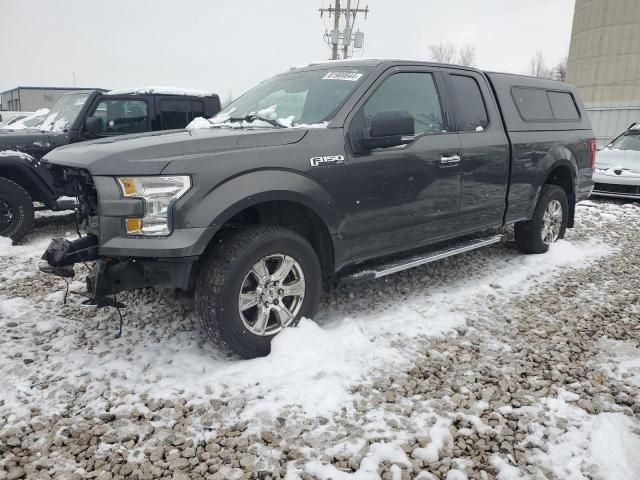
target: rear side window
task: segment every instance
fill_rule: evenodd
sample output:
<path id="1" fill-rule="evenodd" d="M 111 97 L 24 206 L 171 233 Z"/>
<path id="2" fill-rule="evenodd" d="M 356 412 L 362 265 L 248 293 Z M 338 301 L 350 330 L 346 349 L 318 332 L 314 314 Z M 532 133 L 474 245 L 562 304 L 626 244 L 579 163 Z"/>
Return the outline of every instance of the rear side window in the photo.
<path id="1" fill-rule="evenodd" d="M 475 78 L 461 75 L 451 75 L 450 77 L 454 92 L 453 99 L 455 119 L 458 131 L 483 131 L 489 124 L 486 108 L 480 88 Z"/>
<path id="2" fill-rule="evenodd" d="M 525 121 L 553 121 L 554 117 L 546 90 L 533 88 L 514 87 L 512 90 L 512 97 L 520 114 Z"/>
<path id="3" fill-rule="evenodd" d="M 162 100 L 160 103 L 160 108 L 162 127 L 164 129 L 177 129 L 184 128 L 192 120 L 191 111 L 191 102 L 187 100 Z"/>
<path id="4" fill-rule="evenodd" d="M 557 120 L 579 120 L 580 116 L 573 97 L 571 93 L 567 92 L 547 91 L 554 118 Z"/>
<path id="5" fill-rule="evenodd" d="M 198 117 L 202 117 L 206 114 L 205 113 L 203 102 L 199 101 L 193 101 L 191 102 L 192 108 L 192 112 L 191 119 Z"/>

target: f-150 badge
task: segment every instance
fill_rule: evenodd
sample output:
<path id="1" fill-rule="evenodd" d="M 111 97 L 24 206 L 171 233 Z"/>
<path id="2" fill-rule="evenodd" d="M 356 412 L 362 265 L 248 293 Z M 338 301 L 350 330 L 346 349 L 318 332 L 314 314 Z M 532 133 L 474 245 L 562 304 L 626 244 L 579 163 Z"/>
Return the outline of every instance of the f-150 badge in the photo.
<path id="1" fill-rule="evenodd" d="M 310 166 L 315 167 L 326 165 L 333 165 L 344 164 L 344 155 L 329 155 L 327 156 L 316 156 L 310 158 Z"/>

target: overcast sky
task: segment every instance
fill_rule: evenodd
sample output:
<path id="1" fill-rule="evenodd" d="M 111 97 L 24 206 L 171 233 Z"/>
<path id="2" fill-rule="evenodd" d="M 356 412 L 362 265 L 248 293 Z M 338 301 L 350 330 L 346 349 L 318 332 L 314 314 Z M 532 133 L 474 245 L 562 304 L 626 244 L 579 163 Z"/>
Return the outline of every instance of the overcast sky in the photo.
<path id="1" fill-rule="evenodd" d="M 75 72 L 77 86 L 115 88 L 148 85 L 166 85 L 209 89 L 225 96 L 231 89 L 235 97 L 261 80 L 295 65 L 328 58 L 331 52 L 323 40 L 324 26 L 331 27 L 331 19 L 321 19 L 318 10 L 334 0 L 112 0 L 101 2 L 85 0 L 0 0 L 0 92 L 19 85 L 73 86 Z M 429 46 L 441 42 L 476 45 L 477 67 L 526 74 L 530 58 L 540 49 L 550 65 L 568 53 L 574 0 L 360 0 L 360 6 L 369 5 L 371 11 L 367 20 L 359 16 L 356 26 L 366 33 L 364 56 L 430 60 Z"/>

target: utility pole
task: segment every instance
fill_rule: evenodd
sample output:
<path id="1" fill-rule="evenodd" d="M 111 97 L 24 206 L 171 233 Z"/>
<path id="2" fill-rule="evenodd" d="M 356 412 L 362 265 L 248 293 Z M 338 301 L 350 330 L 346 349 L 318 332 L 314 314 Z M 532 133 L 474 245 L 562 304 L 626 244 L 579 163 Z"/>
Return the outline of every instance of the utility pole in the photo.
<path id="1" fill-rule="evenodd" d="M 358 13 L 364 13 L 366 18 L 369 12 L 368 6 L 363 9 L 359 8 L 360 0 L 358 0 L 358 4 L 355 8 L 351 9 L 351 0 L 346 0 L 347 4 L 346 9 L 341 8 L 341 0 L 335 0 L 335 6 L 330 6 L 327 8 L 320 8 L 319 10 L 322 18 L 324 13 L 328 13 L 329 18 L 333 15 L 334 24 L 333 29 L 329 32 L 325 32 L 325 37 L 332 50 L 332 60 L 336 60 L 340 59 L 340 42 L 342 39 L 342 58 L 349 58 L 349 49 L 352 44 L 352 39 L 355 38 L 354 48 L 363 48 L 364 33 L 358 31 L 354 37 L 352 34 L 352 29 Z M 340 17 L 345 14 L 345 27 L 344 31 L 340 32 Z"/>
<path id="2" fill-rule="evenodd" d="M 347 0 L 347 6 L 345 14 L 346 21 L 345 28 L 343 36 L 343 58 L 346 59 L 348 58 L 349 47 L 351 43 L 351 31 L 350 27 L 351 13 L 351 0 Z"/>
<path id="3" fill-rule="evenodd" d="M 338 48 L 339 34 L 340 26 L 339 26 L 341 10 L 340 5 L 340 0 L 335 0 L 334 25 L 334 30 L 332 33 L 332 60 L 336 60 L 339 59 Z"/>

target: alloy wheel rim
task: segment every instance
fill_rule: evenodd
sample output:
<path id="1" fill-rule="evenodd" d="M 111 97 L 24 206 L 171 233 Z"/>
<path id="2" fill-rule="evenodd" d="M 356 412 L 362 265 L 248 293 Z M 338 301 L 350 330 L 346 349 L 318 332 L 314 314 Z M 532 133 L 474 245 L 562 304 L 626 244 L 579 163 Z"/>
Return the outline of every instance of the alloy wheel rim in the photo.
<path id="1" fill-rule="evenodd" d="M 558 240 L 562 224 L 563 215 L 562 206 L 558 200 L 551 200 L 545 209 L 543 216 L 543 222 L 541 236 L 544 243 L 548 245 Z"/>
<path id="2" fill-rule="evenodd" d="M 271 336 L 292 324 L 301 310 L 304 298 L 306 286 L 303 270 L 299 263 L 293 258 L 284 254 L 274 254 L 264 257 L 254 264 L 244 278 L 239 292 L 238 303 L 239 314 L 244 326 L 252 333 L 259 336 Z"/>

